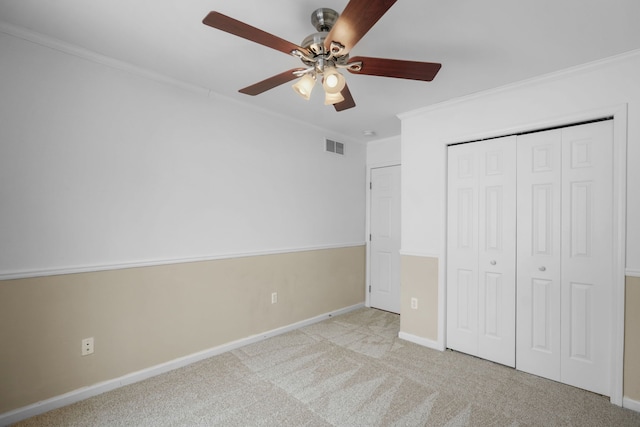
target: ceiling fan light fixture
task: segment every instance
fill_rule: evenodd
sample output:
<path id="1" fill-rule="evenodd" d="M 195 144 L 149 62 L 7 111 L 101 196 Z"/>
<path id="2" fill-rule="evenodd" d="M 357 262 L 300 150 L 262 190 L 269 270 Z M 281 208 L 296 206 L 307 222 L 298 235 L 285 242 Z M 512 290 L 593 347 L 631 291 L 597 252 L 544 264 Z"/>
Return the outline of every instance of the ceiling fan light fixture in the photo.
<path id="1" fill-rule="evenodd" d="M 293 56 L 302 61 L 304 68 L 296 68 L 283 72 L 240 90 L 239 93 L 254 96 L 300 77 L 292 88 L 304 99 L 309 100 L 317 78 L 321 75 L 327 103 L 333 103 L 337 112 L 355 107 L 356 105 L 344 77 L 337 69 L 345 69 L 351 73 L 357 74 L 424 81 L 432 81 L 442 64 L 369 57 L 349 57 L 349 53 L 358 42 L 389 9 L 398 0 L 349 0 L 342 13 L 326 8 L 317 9 L 311 16 L 311 22 L 318 32 L 306 37 L 300 46 L 216 11 L 212 11 L 202 20 L 203 24 Z M 335 102 L 341 98 L 345 100 L 341 102 Z"/>
<path id="2" fill-rule="evenodd" d="M 327 67 L 324 71 L 323 87 L 324 87 L 326 93 L 332 94 L 339 93 L 345 88 L 346 82 L 344 76 L 340 73 L 333 67 Z"/>
<path id="3" fill-rule="evenodd" d="M 315 78 L 309 74 L 306 74 L 294 84 L 292 86 L 295 92 L 303 98 L 303 99 L 308 100 L 310 99 L 311 93 L 315 84 Z"/>
<path id="4" fill-rule="evenodd" d="M 335 93 L 331 93 L 325 92 L 325 105 L 330 105 L 339 103 L 344 101 L 345 99 L 343 95 L 339 92 Z"/>

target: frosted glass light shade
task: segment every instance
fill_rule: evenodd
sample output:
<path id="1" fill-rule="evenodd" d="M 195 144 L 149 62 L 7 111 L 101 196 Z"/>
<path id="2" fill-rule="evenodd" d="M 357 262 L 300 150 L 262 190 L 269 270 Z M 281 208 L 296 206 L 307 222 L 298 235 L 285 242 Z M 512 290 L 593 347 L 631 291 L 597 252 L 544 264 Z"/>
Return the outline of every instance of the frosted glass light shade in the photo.
<path id="1" fill-rule="evenodd" d="M 306 74 L 292 86 L 295 92 L 299 94 L 304 100 L 309 100 L 312 91 L 315 84 L 315 80 L 310 74 Z"/>
<path id="2" fill-rule="evenodd" d="M 329 105 L 339 103 L 345 100 L 344 99 L 344 98 L 340 92 L 336 93 L 331 93 L 325 92 L 325 105 Z"/>

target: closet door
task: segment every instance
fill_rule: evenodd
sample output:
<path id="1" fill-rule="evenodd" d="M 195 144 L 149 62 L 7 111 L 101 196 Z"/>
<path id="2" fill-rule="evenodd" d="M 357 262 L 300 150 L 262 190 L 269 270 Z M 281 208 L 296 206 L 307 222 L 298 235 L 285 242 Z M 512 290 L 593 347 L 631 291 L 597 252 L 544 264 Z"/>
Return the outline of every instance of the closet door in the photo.
<path id="1" fill-rule="evenodd" d="M 612 170 L 613 122 L 606 121 L 521 136 L 518 140 L 518 210 L 517 369 L 606 395 L 610 394 L 610 341 L 613 225 L 612 218 Z"/>
<path id="2" fill-rule="evenodd" d="M 562 138 L 561 129 L 518 136 L 517 146 L 517 178 L 518 182 L 517 207 L 518 228 L 517 257 L 517 339 L 516 357 L 517 369 L 560 382 L 560 335 L 561 223 L 561 142 Z"/>
<path id="3" fill-rule="evenodd" d="M 562 382 L 605 395 L 610 395 L 610 373 L 611 292 L 613 272 L 613 173 L 613 122 L 611 120 L 563 129 L 562 142 L 563 175 L 562 186 L 563 195 L 562 212 L 562 300 L 561 329 L 562 333 L 561 376 Z"/>
<path id="4" fill-rule="evenodd" d="M 447 294 L 447 344 L 450 348 L 510 366 L 515 366 L 515 160 L 516 137 L 506 137 L 493 140 L 449 147 L 449 156 Z"/>
<path id="5" fill-rule="evenodd" d="M 447 347 L 475 356 L 478 352 L 478 200 L 478 160 L 481 150 L 480 144 L 473 143 L 448 147 L 448 223 L 447 266 Z"/>
<path id="6" fill-rule="evenodd" d="M 480 159 L 480 175 L 478 180 L 479 194 L 479 226 L 478 271 L 479 295 L 478 356 L 509 366 L 515 367 L 516 315 L 516 149 L 516 137 L 507 137 L 483 142 Z"/>

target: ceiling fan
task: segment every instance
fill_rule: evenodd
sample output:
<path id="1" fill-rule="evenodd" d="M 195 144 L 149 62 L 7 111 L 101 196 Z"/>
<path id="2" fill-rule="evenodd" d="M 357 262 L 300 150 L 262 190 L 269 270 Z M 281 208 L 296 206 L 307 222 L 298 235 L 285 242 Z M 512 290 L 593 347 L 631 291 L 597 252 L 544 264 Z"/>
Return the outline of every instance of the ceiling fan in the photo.
<path id="1" fill-rule="evenodd" d="M 311 22 L 318 32 L 307 36 L 300 46 L 215 11 L 210 12 L 203 20 L 204 24 L 291 55 L 300 59 L 304 66 L 291 69 L 239 90 L 242 93 L 254 96 L 298 78 L 298 82 L 293 85 L 294 90 L 305 99 L 309 98 L 316 80 L 321 77 L 325 95 L 325 105 L 333 104 L 336 111 L 342 111 L 356 106 L 343 75 L 337 70 L 346 69 L 349 73 L 427 81 L 433 80 L 442 65 L 438 63 L 421 62 L 359 56 L 350 58 L 349 53 L 356 44 L 390 8 L 398 0 L 350 0 L 341 15 L 332 9 L 320 8 L 312 13 Z"/>

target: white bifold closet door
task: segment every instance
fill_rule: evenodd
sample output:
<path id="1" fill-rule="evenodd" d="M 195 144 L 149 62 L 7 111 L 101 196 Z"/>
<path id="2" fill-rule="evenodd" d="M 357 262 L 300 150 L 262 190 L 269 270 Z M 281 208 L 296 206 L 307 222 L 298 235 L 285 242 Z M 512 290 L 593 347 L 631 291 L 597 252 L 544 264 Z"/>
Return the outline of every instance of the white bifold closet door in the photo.
<path id="1" fill-rule="evenodd" d="M 447 347 L 504 364 L 528 372 L 605 395 L 610 395 L 613 246 L 613 121 L 599 122 L 448 147 L 447 319 Z"/>
<path id="2" fill-rule="evenodd" d="M 613 125 L 612 120 L 518 136 L 518 190 L 517 275 L 517 369 L 606 395 L 610 394 L 610 341 L 613 229 L 612 197 Z"/>
<path id="3" fill-rule="evenodd" d="M 515 366 L 515 324 L 516 208 L 516 137 L 511 136 L 478 143 L 464 144 L 448 147 L 448 218 L 447 283 L 447 347 L 510 366 Z"/>

